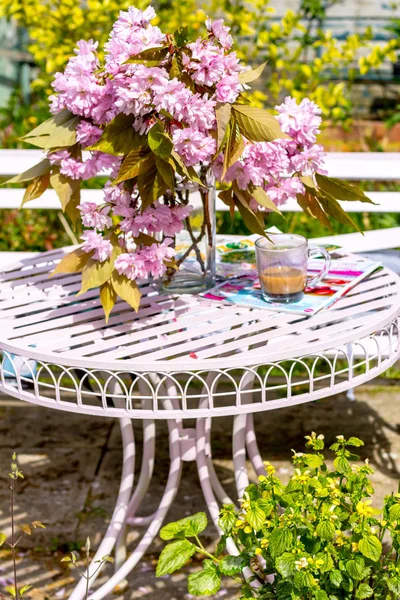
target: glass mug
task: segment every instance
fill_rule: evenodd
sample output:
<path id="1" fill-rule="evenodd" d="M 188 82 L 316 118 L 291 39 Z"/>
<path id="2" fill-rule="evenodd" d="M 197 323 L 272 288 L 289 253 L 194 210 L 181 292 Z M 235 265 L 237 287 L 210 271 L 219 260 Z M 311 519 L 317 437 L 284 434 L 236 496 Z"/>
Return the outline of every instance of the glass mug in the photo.
<path id="1" fill-rule="evenodd" d="M 257 266 L 263 299 L 270 302 L 287 303 L 299 301 L 303 296 L 305 288 L 315 286 L 325 277 L 329 270 L 331 259 L 329 253 L 323 248 L 308 248 L 308 240 L 300 235 L 278 233 L 280 234 L 268 234 L 268 238 L 260 237 L 256 242 L 256 256 Z M 322 254 L 325 260 L 321 272 L 313 278 L 307 278 L 307 267 L 308 257 Z"/>

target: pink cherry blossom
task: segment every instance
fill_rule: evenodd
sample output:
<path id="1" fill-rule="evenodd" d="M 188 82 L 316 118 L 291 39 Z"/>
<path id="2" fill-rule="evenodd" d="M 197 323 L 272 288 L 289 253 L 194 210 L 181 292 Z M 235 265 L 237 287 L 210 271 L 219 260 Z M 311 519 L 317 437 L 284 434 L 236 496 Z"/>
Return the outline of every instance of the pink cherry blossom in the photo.
<path id="1" fill-rule="evenodd" d="M 220 19 L 213 21 L 211 19 L 207 19 L 206 24 L 207 28 L 218 41 L 224 49 L 228 50 L 232 46 L 233 42 L 233 37 L 229 34 L 230 28 L 223 25 L 224 21 Z"/>
<path id="2" fill-rule="evenodd" d="M 176 129 L 173 133 L 173 142 L 175 150 L 178 152 L 188 166 L 191 166 L 201 162 L 210 160 L 212 156 L 216 151 L 216 142 L 214 138 L 203 133 L 191 127 L 183 129 Z"/>
<path id="3" fill-rule="evenodd" d="M 101 233 L 97 233 L 96 231 L 86 231 L 82 233 L 81 239 L 85 241 L 82 245 L 82 250 L 88 253 L 93 252 L 92 257 L 93 259 L 98 261 L 103 262 L 111 256 L 113 248 L 111 242 L 103 237 Z"/>
<path id="4" fill-rule="evenodd" d="M 87 121 L 83 120 L 78 123 L 76 130 L 76 139 L 83 147 L 87 147 L 95 144 L 100 138 L 103 132 L 100 128 L 93 125 Z"/>
<path id="5" fill-rule="evenodd" d="M 95 229 L 102 232 L 105 228 L 109 228 L 112 223 L 112 219 L 108 215 L 111 208 L 107 206 L 99 209 L 95 202 L 82 202 L 78 207 L 81 213 L 82 224 L 86 227 Z"/>

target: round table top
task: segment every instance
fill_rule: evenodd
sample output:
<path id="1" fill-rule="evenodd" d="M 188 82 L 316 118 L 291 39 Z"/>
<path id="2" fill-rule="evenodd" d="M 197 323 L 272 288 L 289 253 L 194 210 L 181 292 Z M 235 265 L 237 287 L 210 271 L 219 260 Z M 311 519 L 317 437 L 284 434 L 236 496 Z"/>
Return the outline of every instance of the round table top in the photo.
<path id="1" fill-rule="evenodd" d="M 176 378 L 179 373 L 202 373 L 202 382 L 206 373 L 258 368 L 262 365 L 276 364 L 306 356 L 327 356 L 334 349 L 340 349 L 386 332 L 393 348 L 394 329 L 400 310 L 400 278 L 386 268 L 377 271 L 358 285 L 332 307 L 311 317 L 224 304 L 192 295 L 163 295 L 147 284 L 141 287 L 143 298 L 137 314 L 122 300 L 118 301 L 106 325 L 97 289 L 93 289 L 79 296 L 80 274 L 58 274 L 50 279 L 49 274 L 69 248 L 44 253 L 10 267 L 0 275 L 0 347 L 5 357 L 19 356 L 28 365 L 29 360 L 70 369 L 103 370 L 116 373 L 129 372 L 140 378 L 143 374 L 172 374 Z"/>

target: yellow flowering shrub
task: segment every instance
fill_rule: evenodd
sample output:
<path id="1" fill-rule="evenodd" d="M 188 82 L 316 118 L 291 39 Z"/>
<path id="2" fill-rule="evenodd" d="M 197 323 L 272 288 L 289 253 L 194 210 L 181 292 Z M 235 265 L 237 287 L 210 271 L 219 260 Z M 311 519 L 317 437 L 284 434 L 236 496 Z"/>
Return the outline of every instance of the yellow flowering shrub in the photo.
<path id="1" fill-rule="evenodd" d="M 318 29 L 318 16 L 323 18 L 325 13 L 320 2 L 319 13 L 310 11 L 309 3 L 302 0 L 298 13 L 288 10 L 280 20 L 273 20 L 274 9 L 265 0 L 172 0 L 168 2 L 153 2 L 158 12 L 157 22 L 163 30 L 174 30 L 186 24 L 192 32 L 201 33 L 207 16 L 224 18 L 236 38 L 241 38 L 237 50 L 241 58 L 251 63 L 267 62 L 265 74 L 258 86 L 248 94 L 256 106 L 273 106 L 284 96 L 289 94 L 300 100 L 306 96 L 318 103 L 323 111 L 325 125 L 334 122 L 346 123 L 351 116 L 350 83 L 356 73 L 366 74 L 370 69 L 378 68 L 385 60 L 395 60 L 399 42 L 394 40 L 382 45 L 371 45 L 372 32 L 368 28 L 363 35 L 350 35 L 344 40 L 336 40 L 329 31 Z M 106 40 L 113 23 L 121 10 L 126 10 L 131 3 L 142 9 L 151 4 L 149 0 L 32 0 L 0 0 L 0 17 L 14 19 L 18 25 L 27 29 L 30 40 L 27 47 L 38 67 L 38 75 L 32 83 L 34 98 L 42 109 L 51 90 L 50 84 L 55 72 L 63 69 L 78 40 L 82 38 L 98 40 L 100 48 Z M 342 77 L 346 70 L 348 81 L 333 81 L 332 76 Z M 25 116 L 26 131 L 32 126 Z M 14 104 L 18 105 L 19 99 L 14 97 Z"/>

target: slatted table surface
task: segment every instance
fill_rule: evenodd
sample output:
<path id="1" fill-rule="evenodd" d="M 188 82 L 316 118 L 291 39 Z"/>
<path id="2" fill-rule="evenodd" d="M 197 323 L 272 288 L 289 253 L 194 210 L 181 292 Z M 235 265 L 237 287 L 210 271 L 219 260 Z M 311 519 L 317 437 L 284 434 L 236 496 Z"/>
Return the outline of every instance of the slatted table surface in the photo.
<path id="1" fill-rule="evenodd" d="M 49 280 L 49 274 L 67 250 L 56 250 L 22 261 L 0 274 L 0 346 L 4 356 L 16 356 L 46 364 L 69 368 L 141 374 L 169 374 L 201 372 L 202 382 L 208 372 L 227 372 L 233 369 L 253 368 L 308 356 L 318 356 L 373 338 L 386 340 L 386 354 L 375 344 L 374 358 L 394 362 L 398 348 L 398 316 L 400 309 L 400 278 L 387 269 L 378 271 L 358 285 L 330 309 L 310 317 L 222 304 L 196 296 L 168 296 L 147 285 L 142 286 L 143 301 L 137 314 L 123 301 L 118 301 L 106 326 L 97 289 L 76 297 L 80 287 L 80 274 L 57 275 Z"/>

